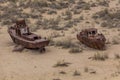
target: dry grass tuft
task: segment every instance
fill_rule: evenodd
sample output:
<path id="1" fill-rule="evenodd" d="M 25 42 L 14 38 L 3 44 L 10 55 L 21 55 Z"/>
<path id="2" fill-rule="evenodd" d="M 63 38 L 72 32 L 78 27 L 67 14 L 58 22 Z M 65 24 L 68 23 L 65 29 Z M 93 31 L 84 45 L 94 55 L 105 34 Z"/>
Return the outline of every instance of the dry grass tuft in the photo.
<path id="1" fill-rule="evenodd" d="M 83 49 L 79 47 L 74 47 L 70 49 L 69 52 L 72 53 L 79 53 L 83 51 Z"/>
<path id="2" fill-rule="evenodd" d="M 84 73 L 85 71 L 86 73 L 89 71 L 88 67 L 85 67 L 84 69 Z"/>
<path id="3" fill-rule="evenodd" d="M 72 63 L 66 62 L 63 60 L 58 62 L 52 67 L 67 67 Z"/>
<path id="4" fill-rule="evenodd" d="M 54 79 L 52 80 L 62 80 L 58 78 Z"/>
<path id="5" fill-rule="evenodd" d="M 73 76 L 80 76 L 82 74 L 76 70 L 75 70 L 73 74 Z"/>
<path id="6" fill-rule="evenodd" d="M 58 41 L 54 44 L 57 46 L 61 46 L 63 48 L 67 49 L 72 47 L 75 46 L 74 42 L 73 44 L 71 40 L 67 39 L 66 40 Z"/>
<path id="7" fill-rule="evenodd" d="M 109 58 L 107 54 L 103 53 L 98 53 L 94 54 L 94 56 L 92 58 L 92 60 L 104 61 Z"/>
<path id="8" fill-rule="evenodd" d="M 120 55 L 119 54 L 115 54 L 115 59 L 120 59 Z"/>
<path id="9" fill-rule="evenodd" d="M 114 36 L 112 40 L 112 44 L 115 44 L 116 45 L 120 43 L 119 38 L 120 37 Z"/>
<path id="10" fill-rule="evenodd" d="M 65 71 L 61 71 L 58 73 L 62 74 L 66 74 L 66 72 Z"/>

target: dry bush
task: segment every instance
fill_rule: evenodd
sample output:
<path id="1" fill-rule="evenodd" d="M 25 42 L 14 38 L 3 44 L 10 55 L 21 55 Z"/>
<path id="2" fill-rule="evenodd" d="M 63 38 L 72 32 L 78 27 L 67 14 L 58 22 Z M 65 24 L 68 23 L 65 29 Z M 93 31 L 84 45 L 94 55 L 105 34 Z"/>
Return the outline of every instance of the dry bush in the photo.
<path id="1" fill-rule="evenodd" d="M 80 18 L 74 18 L 73 21 L 74 22 L 73 25 L 77 25 L 77 23 L 79 23 L 83 20 L 82 17 L 78 17 Z"/>
<path id="2" fill-rule="evenodd" d="M 41 22 L 42 27 L 43 25 L 43 29 L 49 29 L 58 30 L 62 30 L 63 28 L 59 26 L 59 22 L 62 20 L 58 17 L 57 18 L 53 19 L 55 18 L 47 19 L 43 19 Z"/>
<path id="3" fill-rule="evenodd" d="M 108 27 L 110 24 L 107 22 L 105 21 L 101 23 L 101 27 Z"/>
<path id="4" fill-rule="evenodd" d="M 49 10 L 47 13 L 47 14 L 52 15 L 53 14 L 57 14 L 57 11 L 53 10 Z"/>
<path id="5" fill-rule="evenodd" d="M 111 10 L 105 9 L 101 11 L 96 13 L 96 14 L 93 15 L 93 18 L 96 19 L 102 19 L 103 21 L 101 25 L 103 27 L 107 27 L 111 28 L 120 27 L 120 10 L 118 10 L 115 12 L 113 13 L 109 11 Z"/>
<path id="6" fill-rule="evenodd" d="M 73 42 L 69 39 L 65 39 L 67 40 L 63 40 L 61 41 L 59 40 L 55 42 L 55 46 L 59 46 L 65 49 L 68 49 L 69 47 L 69 53 L 79 53 L 83 51 L 83 50 L 80 46 L 79 44 Z"/>
<path id="7" fill-rule="evenodd" d="M 40 7 L 41 8 L 50 6 L 49 5 L 47 1 L 43 1 L 35 0 L 34 1 L 30 1 L 28 5 L 29 7 L 34 8 L 39 8 Z"/>
<path id="8" fill-rule="evenodd" d="M 63 7 L 58 4 L 54 2 L 53 1 L 50 5 L 49 3 L 49 7 L 52 9 L 56 9 L 58 10 L 63 9 L 61 8 Z"/>
<path id="9" fill-rule="evenodd" d="M 115 45 L 120 43 L 119 38 L 120 37 L 114 36 L 112 40 L 112 44 L 116 44 Z"/>
<path id="10" fill-rule="evenodd" d="M 45 29 L 49 29 L 49 20 L 47 19 L 43 19 L 41 23 L 42 28 Z"/>
<path id="11" fill-rule="evenodd" d="M 73 22 L 75 21 L 70 21 L 66 22 L 66 23 L 64 27 L 65 28 L 69 28 L 73 27 L 75 23 Z"/>
<path id="12" fill-rule="evenodd" d="M 54 30 L 63 30 L 65 28 L 61 27 L 60 21 L 61 23 L 61 16 L 57 16 L 59 17 L 49 19 L 49 24 L 48 22 L 49 26 L 48 24 L 49 28 L 50 28 Z"/>
<path id="13" fill-rule="evenodd" d="M 103 53 L 105 54 L 101 53 L 97 53 L 93 55 L 95 56 L 92 57 L 92 60 L 95 60 L 104 61 L 109 58 L 107 54 Z"/>
<path id="14" fill-rule="evenodd" d="M 71 41 L 58 41 L 54 44 L 57 46 L 62 46 L 62 48 L 70 48 L 71 44 Z"/>
<path id="15" fill-rule="evenodd" d="M 64 36 L 64 33 L 60 34 L 59 32 L 55 31 L 53 31 L 50 36 L 51 38 L 55 38 L 59 37 Z"/>
<path id="16" fill-rule="evenodd" d="M 88 67 L 85 67 L 84 70 L 84 72 L 88 72 L 89 71 Z"/>
<path id="17" fill-rule="evenodd" d="M 58 78 L 54 79 L 52 80 L 62 80 Z"/>
<path id="18" fill-rule="evenodd" d="M 120 59 L 120 55 L 119 54 L 115 54 L 115 59 Z"/>
<path id="19" fill-rule="evenodd" d="M 53 2 L 57 0 L 48 0 L 49 2 Z"/>
<path id="20" fill-rule="evenodd" d="M 109 7 L 109 2 L 106 0 L 98 0 L 98 5 Z"/>
<path id="21" fill-rule="evenodd" d="M 53 67 L 67 67 L 72 63 L 67 62 L 66 63 L 63 59 L 62 61 L 58 61 Z"/>
<path id="22" fill-rule="evenodd" d="M 80 76 L 81 74 L 79 71 L 75 70 L 73 74 L 73 76 Z"/>
<path id="23" fill-rule="evenodd" d="M 69 3 L 75 4 L 76 3 L 75 0 L 68 0 Z"/>
<path id="24" fill-rule="evenodd" d="M 40 27 L 32 24 L 30 26 L 30 31 L 32 32 L 36 32 L 39 28 Z"/>
<path id="25" fill-rule="evenodd" d="M 69 39 L 65 39 L 67 40 L 57 41 L 56 41 L 55 45 L 58 46 L 59 46 L 66 49 L 76 47 L 75 43 L 74 43 Z"/>
<path id="26" fill-rule="evenodd" d="M 118 76 L 120 73 L 120 60 L 119 62 L 116 66 L 117 71 L 116 69 L 115 73 L 112 74 L 112 76 Z"/>
<path id="27" fill-rule="evenodd" d="M 11 2 L 15 3 L 20 0 L 8 0 Z"/>
<path id="28" fill-rule="evenodd" d="M 48 38 L 49 42 L 50 41 L 49 45 L 52 46 L 56 45 L 55 44 L 55 42 L 52 38 Z"/>
<path id="29" fill-rule="evenodd" d="M 120 42 L 117 40 L 113 39 L 112 43 L 115 44 L 119 44 Z"/>
<path id="30" fill-rule="evenodd" d="M 38 19 L 35 24 L 39 26 L 40 25 L 42 25 L 42 16 L 41 19 Z"/>
<path id="31" fill-rule="evenodd" d="M 92 74 L 96 74 L 96 71 L 94 70 L 92 70 L 88 73 Z"/>
<path id="32" fill-rule="evenodd" d="M 83 19 L 84 21 L 83 16 L 80 16 L 80 17 L 72 19 L 73 20 L 66 21 L 66 23 L 64 23 L 64 29 L 67 29 L 72 27 L 77 26 L 78 23 L 82 22 Z"/>
<path id="33" fill-rule="evenodd" d="M 37 10 L 42 14 L 47 12 L 48 10 L 44 8 L 39 9 Z"/>
<path id="34" fill-rule="evenodd" d="M 82 0 L 79 0 L 79 1 L 75 7 L 77 9 L 89 10 L 90 8 L 90 4 Z"/>
<path id="35" fill-rule="evenodd" d="M 21 17 L 26 18 L 30 18 L 31 15 L 26 13 L 21 13 Z"/>
<path id="36" fill-rule="evenodd" d="M 2 24 L 0 25 L 11 25 L 11 21 L 9 19 L 7 20 L 2 21 Z"/>
<path id="37" fill-rule="evenodd" d="M 83 49 L 79 47 L 74 47 L 70 49 L 69 52 L 72 53 L 79 53 L 83 51 Z"/>
<path id="38" fill-rule="evenodd" d="M 68 20 L 72 19 L 72 12 L 70 10 L 66 10 L 64 14 L 63 12 L 64 20 Z"/>
<path id="39" fill-rule="evenodd" d="M 120 5 L 120 0 L 118 2 Z"/>
<path id="40" fill-rule="evenodd" d="M 73 13 L 76 14 L 80 14 L 81 12 L 81 10 L 73 9 Z"/>
<path id="41" fill-rule="evenodd" d="M 94 20 L 95 19 L 100 18 L 105 19 L 109 18 L 108 15 L 109 17 L 109 13 L 108 9 L 104 9 L 104 10 L 98 12 L 93 15 Z"/>
<path id="42" fill-rule="evenodd" d="M 66 72 L 65 71 L 61 71 L 58 73 L 62 74 L 66 74 Z"/>
<path id="43" fill-rule="evenodd" d="M 50 3 L 49 6 L 50 8 L 60 10 L 66 8 L 68 8 L 69 5 L 68 2 L 66 2 L 62 0 L 58 1 L 55 1 Z"/>
<path id="44" fill-rule="evenodd" d="M 87 67 L 85 67 L 84 70 L 84 72 L 88 73 L 89 72 L 91 74 L 96 74 L 96 71 L 93 69 L 91 69 Z"/>
<path id="45" fill-rule="evenodd" d="M 69 2 L 68 1 L 66 2 L 63 0 L 62 0 L 58 2 L 58 4 L 61 8 L 62 9 L 70 7 L 69 6 Z"/>

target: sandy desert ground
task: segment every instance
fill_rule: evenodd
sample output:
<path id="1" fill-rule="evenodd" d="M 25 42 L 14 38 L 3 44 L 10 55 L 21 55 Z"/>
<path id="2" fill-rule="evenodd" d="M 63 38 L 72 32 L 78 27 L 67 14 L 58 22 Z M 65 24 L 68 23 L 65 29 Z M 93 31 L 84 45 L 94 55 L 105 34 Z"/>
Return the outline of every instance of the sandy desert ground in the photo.
<path id="1" fill-rule="evenodd" d="M 0 0 L 0 80 L 120 80 L 120 0 L 25 0 Z M 25 49 L 21 52 L 14 52 L 13 50 L 15 46 L 7 32 L 7 28 L 11 25 L 12 25 L 14 21 L 19 18 L 25 18 L 25 19 L 27 23 L 30 28 L 30 30 L 37 34 L 43 36 L 41 37 L 46 37 L 51 40 L 51 41 L 50 45 L 46 47 L 46 51 L 45 53 L 41 53 L 38 51 L 33 50 Z M 104 34 L 107 40 L 106 43 L 106 50 L 100 51 L 102 50 L 97 50 L 87 47 L 83 44 L 82 44 L 77 40 L 76 35 L 81 30 L 86 28 L 90 28 L 91 27 L 97 28 L 99 32 Z"/>

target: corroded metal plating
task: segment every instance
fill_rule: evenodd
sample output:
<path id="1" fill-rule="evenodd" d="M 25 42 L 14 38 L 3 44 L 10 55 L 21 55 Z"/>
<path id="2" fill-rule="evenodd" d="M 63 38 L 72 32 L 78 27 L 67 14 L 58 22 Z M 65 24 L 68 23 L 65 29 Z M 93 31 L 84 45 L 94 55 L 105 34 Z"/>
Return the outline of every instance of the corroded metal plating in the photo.
<path id="1" fill-rule="evenodd" d="M 46 47 L 49 43 L 49 40 L 45 39 L 47 38 L 42 38 L 39 36 L 35 34 L 30 32 L 29 29 L 30 28 L 26 25 L 25 20 L 20 20 L 16 21 L 16 24 L 15 25 L 8 28 L 8 32 L 12 39 L 15 44 L 16 42 L 16 44 L 24 46 L 25 48 L 36 49 L 37 49 L 37 48 L 42 50 L 45 51 L 45 45 Z"/>
<path id="2" fill-rule="evenodd" d="M 81 32 L 77 34 L 77 39 L 82 43 L 88 46 L 89 47 L 102 50 L 105 49 L 105 43 L 106 39 L 104 35 L 102 34 L 97 33 L 97 29 L 95 28 L 88 28 L 90 29 L 85 29 L 81 31 Z"/>

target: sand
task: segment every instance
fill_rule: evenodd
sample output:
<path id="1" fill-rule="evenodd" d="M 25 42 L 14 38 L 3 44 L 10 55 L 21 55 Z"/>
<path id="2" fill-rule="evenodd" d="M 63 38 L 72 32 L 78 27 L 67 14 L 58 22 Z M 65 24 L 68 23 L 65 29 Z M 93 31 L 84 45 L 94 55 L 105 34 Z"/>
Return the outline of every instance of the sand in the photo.
<path id="1" fill-rule="evenodd" d="M 66 36 L 54 38 L 56 39 L 54 40 L 62 40 L 68 38 L 72 39 L 74 41 L 79 42 L 76 38 L 76 34 L 82 29 L 90 27 L 88 26 L 92 27 L 92 26 L 96 28 L 105 35 L 106 39 L 111 43 L 107 44 L 106 45 L 107 49 L 103 51 L 92 49 L 82 44 L 83 50 L 84 51 L 74 54 L 69 53 L 69 49 L 62 49 L 61 47 L 51 46 L 47 46 L 46 49 L 47 50 L 44 54 L 34 50 L 25 49 L 21 52 L 13 52 L 12 49 L 13 51 L 15 45 L 12 41 L 7 31 L 7 27 L 9 26 L 3 25 L 1 23 L 0 35 L 0 80 L 119 80 L 120 78 L 119 69 L 120 71 L 120 64 L 119 59 L 115 59 L 115 54 L 116 54 L 120 55 L 120 44 L 113 44 L 112 42 L 113 38 L 119 35 L 120 33 L 118 29 L 120 28 L 110 28 L 102 27 L 98 24 L 96 24 L 94 20 L 91 18 L 92 14 L 93 14 L 103 9 L 105 7 L 100 6 L 98 7 L 92 8 L 92 9 L 81 13 L 80 15 L 83 15 L 85 19 L 85 20 L 80 23 L 74 28 L 70 28 L 66 31 L 67 30 L 64 31 L 65 35 Z M 44 37 L 48 37 L 51 36 L 52 33 L 56 33 L 61 34 L 61 31 L 58 31 L 50 29 L 44 30 L 45 29 L 40 29 L 34 32 L 35 33 Z M 107 60 L 103 61 L 98 61 L 90 59 L 89 58 L 95 56 L 93 55 L 97 53 L 103 54 L 107 54 L 109 58 Z M 68 67 L 53 67 L 54 65 L 60 61 L 63 61 L 71 63 Z M 116 6 L 117 0 L 113 1 L 109 0 L 111 5 L 110 5 L 109 9 L 111 6 L 112 8 Z M 43 13 L 43 17 L 48 18 L 55 17 L 54 15 L 52 16 L 44 14 Z M 81 74 L 77 76 L 74 75 L 74 74 L 75 71 L 79 71 L 77 72 Z M 91 24 L 87 24 L 84 22 L 89 21 L 90 21 Z M 61 74 L 60 72 L 64 70 L 65 74 Z M 78 17 L 79 15 L 80 14 L 76 15 L 73 17 Z M 76 33 L 74 29 L 78 29 L 78 31 L 76 31 Z M 88 69 L 88 71 L 85 71 L 85 69 Z M 30 19 L 31 21 L 34 19 Z M 61 10 L 59 13 L 62 12 Z M 1 5 L 4 6 L 6 5 Z"/>

